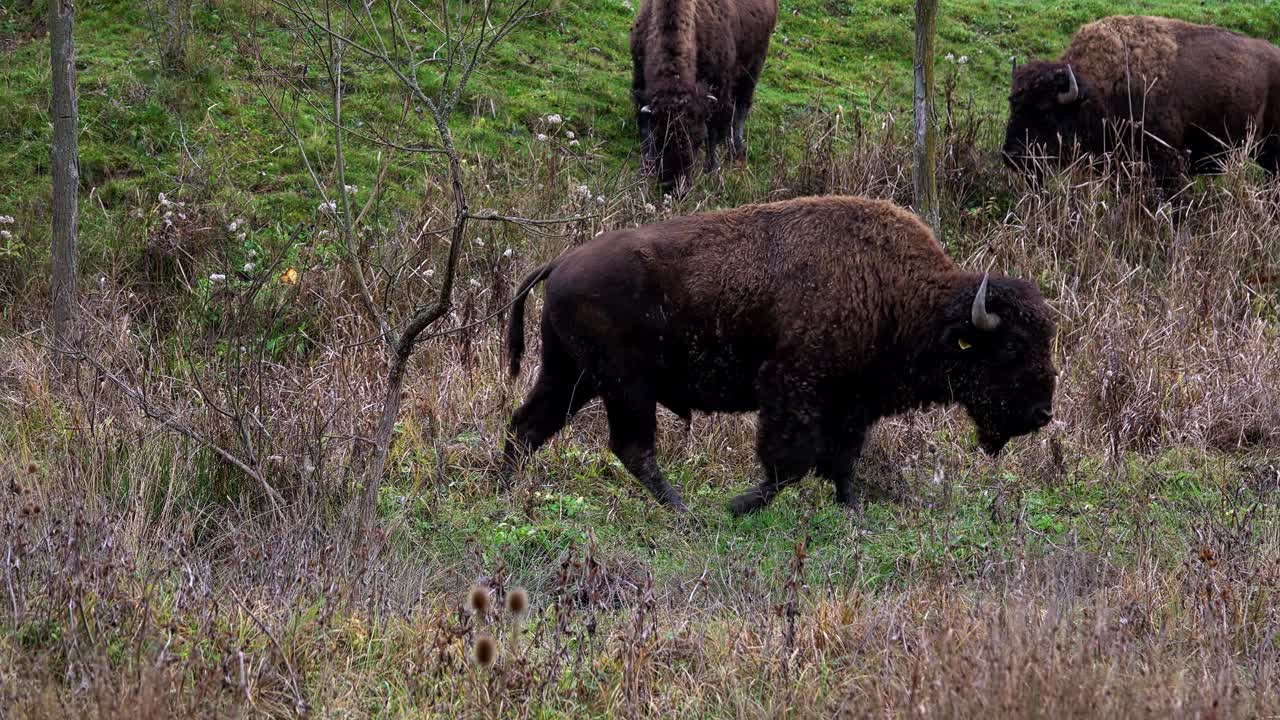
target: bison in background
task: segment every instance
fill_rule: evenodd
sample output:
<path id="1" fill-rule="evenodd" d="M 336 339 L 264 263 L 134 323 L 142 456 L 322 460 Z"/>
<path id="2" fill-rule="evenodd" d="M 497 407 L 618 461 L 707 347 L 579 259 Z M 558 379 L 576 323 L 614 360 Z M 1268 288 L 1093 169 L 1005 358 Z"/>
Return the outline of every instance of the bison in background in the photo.
<path id="1" fill-rule="evenodd" d="M 746 161 L 744 124 L 752 103 L 755 86 L 762 71 L 777 14 L 777 0 L 644 0 L 633 25 L 630 38 L 633 61 L 633 93 L 646 171 L 656 171 L 665 190 L 685 190 L 698 153 L 705 145 L 707 170 L 717 167 L 716 151 L 727 139 L 731 142 L 734 160 Z"/>
<path id="2" fill-rule="evenodd" d="M 686 419 L 692 412 L 760 412 L 757 454 L 764 468 L 763 482 L 731 503 L 734 514 L 755 511 L 811 470 L 834 483 L 838 502 L 856 503 L 853 468 L 869 428 L 880 418 L 932 404 L 961 403 L 976 422 L 980 447 L 996 455 L 1010 438 L 1035 431 L 1051 420 L 1056 373 L 1050 353 L 1055 328 L 1049 308 L 1033 284 L 1014 278 L 991 278 L 957 268 L 919 218 L 887 202 L 851 197 L 819 197 L 748 206 L 604 234 L 530 273 L 517 291 L 507 335 L 512 373 L 518 374 L 524 350 L 524 302 L 536 283 L 547 283 L 541 323 L 542 362 L 537 382 L 512 419 L 502 467 L 505 485 L 524 457 L 548 441 L 587 401 L 602 396 L 607 411 L 611 450 L 660 502 L 683 510 L 681 494 L 666 481 L 655 459 L 656 406 L 660 403 Z"/>
<path id="3" fill-rule="evenodd" d="M 1280 172 L 1280 49 L 1262 40 L 1244 37 L 1224 29 L 1157 17 L 1111 16 L 1083 26 L 1058 61 L 1029 63 L 1015 69 L 1009 103 L 1010 113 L 1003 153 L 1008 165 L 1033 172 L 1037 147 L 1060 159 L 1074 147 L 1090 155 L 1125 149 L 1149 161 L 1154 178 L 1168 185 L 1185 174 L 1218 171 L 1224 152 L 1253 138 L 1254 157 L 1270 173 Z"/>

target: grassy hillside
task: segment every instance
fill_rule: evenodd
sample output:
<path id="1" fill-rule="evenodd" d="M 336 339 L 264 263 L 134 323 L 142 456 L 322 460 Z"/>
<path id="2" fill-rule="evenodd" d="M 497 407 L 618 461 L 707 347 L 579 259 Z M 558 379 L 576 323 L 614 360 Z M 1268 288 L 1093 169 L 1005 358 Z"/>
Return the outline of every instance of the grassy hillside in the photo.
<path id="1" fill-rule="evenodd" d="M 289 14 L 267 0 L 196 1 L 190 67 L 174 76 L 161 71 L 153 28 L 161 24 L 144 3 L 98 0 L 80 8 L 78 47 L 84 128 L 81 144 L 86 230 L 90 261 L 102 257 L 129 208 L 162 192 L 185 192 L 234 212 L 262 215 L 284 225 L 310 218 L 315 205 L 304 170 L 262 95 L 271 72 L 305 63 L 296 38 L 284 30 Z M 482 68 L 455 123 L 464 151 L 481 157 L 528 153 L 541 117 L 559 113 L 581 138 L 581 170 L 591 176 L 632 169 L 635 164 L 627 34 L 634 12 L 632 0 L 540 2 L 541 18 L 523 23 Z M 795 0 L 784 3 L 751 126 L 757 158 L 796 151 L 786 135 L 814 111 L 868 109 L 902 111 L 909 106 L 912 8 L 911 0 Z M 1254 36 L 1280 40 L 1280 12 L 1274 0 L 1229 3 L 1080 1 L 1071 3 L 959 0 L 947 4 L 939 22 L 938 54 L 955 56 L 956 62 L 943 62 L 941 76 L 955 74 L 958 93 L 992 115 L 984 140 L 999 130 L 1011 57 L 1056 56 L 1079 25 L 1107 13 L 1155 13 L 1223 25 Z M 48 198 L 49 73 L 40 2 L 0 11 L 0 44 L 7 60 L 0 70 L 0 166 L 7 169 L 0 181 L 7 212 L 21 220 L 20 241 L 36 259 L 47 242 L 42 214 Z M 391 75 L 370 62 L 358 67 L 348 114 L 370 122 L 394 118 L 400 108 Z M 354 184 L 370 186 L 377 167 L 373 148 L 355 146 L 352 161 Z M 319 144 L 325 137 L 314 113 L 302 108 L 299 120 Z M 323 70 L 311 64 L 306 73 L 315 81 Z M 430 124 L 420 123 L 421 135 L 430 136 Z M 405 183 L 412 171 L 398 167 Z"/>
<path id="2" fill-rule="evenodd" d="M 993 152 L 1003 125 L 1010 57 L 1055 56 L 1078 25 L 1105 14 L 1139 11 L 1219 24 L 1280 43 L 1280 2 L 942 0 L 938 42 L 945 107 L 942 158 L 945 242 L 958 263 L 1034 279 L 1059 315 L 1057 422 L 990 461 L 977 451 L 971 424 L 959 408 L 913 413 L 878 425 L 859 468 L 868 501 L 856 512 L 834 506 L 830 486 L 807 479 L 754 517 L 731 519 L 724 503 L 758 478 L 752 417 L 697 417 L 691 430 L 660 412 L 660 464 L 694 509 L 686 518 L 659 509 L 609 452 L 603 407 L 591 403 L 505 494 L 495 491 L 494 462 L 509 417 L 537 370 L 536 296 L 529 311 L 530 356 L 521 379 L 506 379 L 499 335 L 505 304 L 524 271 L 600 231 L 743 202 L 833 191 L 909 200 L 911 0 L 786 0 L 750 125 L 751 165 L 706 178 L 687 197 L 667 202 L 636 172 L 626 40 L 635 0 L 543 0 L 479 68 L 452 118 L 472 209 L 568 223 L 470 225 L 455 306 L 412 363 L 374 536 L 357 536 L 349 511 L 367 463 L 387 359 L 338 262 L 344 250 L 311 175 L 331 192 L 338 184 L 325 74 L 285 6 L 266 0 L 196 1 L 186 64 L 164 69 L 147 2 L 80 2 L 82 298 L 92 358 L 66 386 L 51 379 L 41 333 L 47 304 L 49 73 L 42 1 L 0 5 L 0 217 L 0 347 L 0 717 L 108 716 L 653 717 L 1269 717 L 1280 711 L 1280 187 L 1242 159 L 1169 204 L 1154 203 L 1117 168 L 1068 170 L 1034 190 L 1003 174 Z M 369 207 L 359 238 L 388 313 L 400 318 L 439 287 L 450 198 L 438 155 L 392 151 L 367 138 L 384 134 L 403 146 L 435 143 L 429 118 L 383 65 L 350 54 L 343 76 L 352 207 Z M 470 588 L 499 605 L 520 585 L 530 592 L 525 613 L 476 606 Z M 262 484 L 223 460 L 213 446 L 253 459 Z M 429 62 L 420 77 L 429 92 L 442 81 Z M 429 57 L 433 29 L 411 26 Z M 476 659 L 492 641 L 496 662 Z"/>

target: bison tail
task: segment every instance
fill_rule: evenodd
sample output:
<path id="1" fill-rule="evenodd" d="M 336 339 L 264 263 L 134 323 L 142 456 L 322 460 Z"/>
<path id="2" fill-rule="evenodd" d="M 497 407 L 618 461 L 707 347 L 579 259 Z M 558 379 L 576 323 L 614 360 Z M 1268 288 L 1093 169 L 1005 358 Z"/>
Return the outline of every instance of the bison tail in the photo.
<path id="1" fill-rule="evenodd" d="M 507 346 L 509 358 L 509 370 L 511 377 L 519 376 L 521 362 L 525 349 L 524 325 L 525 305 L 528 294 L 534 286 L 546 279 L 555 266 L 556 262 L 552 261 L 530 272 L 523 280 L 513 300 L 511 307 L 511 314 L 507 331 Z"/>

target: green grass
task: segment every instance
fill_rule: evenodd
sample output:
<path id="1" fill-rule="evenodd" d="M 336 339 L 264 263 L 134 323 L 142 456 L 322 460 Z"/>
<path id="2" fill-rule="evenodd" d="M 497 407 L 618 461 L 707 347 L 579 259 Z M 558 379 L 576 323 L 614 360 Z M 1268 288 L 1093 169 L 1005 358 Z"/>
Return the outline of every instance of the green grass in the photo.
<path id="1" fill-rule="evenodd" d="M 87 273 L 140 252 L 138 211 L 151 212 L 158 192 L 181 193 L 219 217 L 256 216 L 260 231 L 240 244 L 222 248 L 232 263 L 282 247 L 286 228 L 313 221 L 317 199 L 300 156 L 269 108 L 255 52 L 277 66 L 297 59 L 297 40 L 283 29 L 284 12 L 264 1 L 198 3 L 189 71 L 172 77 L 161 72 L 146 12 L 139 3 L 103 1 L 81 4 L 78 21 L 81 102 L 82 242 Z M 998 551 L 1010 538 L 989 520 L 990 486 L 962 481 L 951 509 L 943 510 L 874 503 L 859 524 L 870 528 L 849 555 L 850 524 L 812 481 L 759 516 L 739 522 L 722 518 L 723 487 L 749 481 L 708 483 L 696 458 L 685 458 L 672 474 L 699 509 L 697 521 L 678 520 L 652 508 L 609 455 L 569 448 L 556 462 L 548 485 L 564 489 L 515 515 L 497 499 L 473 505 L 469 491 L 444 495 L 427 528 L 445 517 L 449 531 L 406 541 L 448 555 L 473 540 L 513 566 L 552 557 L 593 532 L 599 541 L 619 549 L 649 547 L 656 566 L 674 573 L 700 557 L 729 551 L 762 557 L 768 570 L 784 562 L 792 538 L 803 530 L 812 535 L 818 568 L 856 576 L 872 585 L 900 577 L 902 557 L 919 563 L 964 562 Z M 461 149 L 475 161 L 539 152 L 532 138 L 546 114 L 560 113 L 585 148 L 575 172 L 601 179 L 635 164 L 627 40 L 633 2 L 570 0 L 521 25 L 480 69 L 453 121 Z M 912 39 L 911 0 L 791 0 L 784 3 L 750 127 L 765 158 L 796 150 L 785 136 L 813 108 L 904 110 L 909 98 Z M 1280 2 L 1206 3 L 1197 1 L 1040 3 L 1009 0 L 956 0 L 943 3 L 937 48 L 943 77 L 954 74 L 960 92 L 971 95 L 981 112 L 1000 117 L 1011 57 L 1054 56 L 1080 24 L 1109 13 L 1155 13 L 1218 24 L 1280 42 Z M 0 261 L 42 263 L 47 242 L 49 69 L 39 9 L 0 11 L 0 38 L 5 41 L 0 79 L 0 211 L 18 217 L 17 249 Z M 1109 507 L 1131 501 L 1130 492 L 1091 480 L 1053 491 L 1033 490 L 1026 497 L 1030 523 L 1046 543 L 1074 532 L 1099 546 L 1134 532 L 1112 513 L 1101 527 L 1077 523 L 1079 506 Z M 394 122 L 401 112 L 394 77 L 374 62 L 352 60 L 347 116 L 372 124 Z M 414 157 L 391 169 L 389 202 L 411 206 L 427 159 Z M 302 107 L 295 118 L 302 143 L 322 161 L 333 138 L 326 124 Z M 353 144 L 347 181 L 368 188 L 377 170 L 375 148 Z M 217 317 L 198 293 L 191 309 Z M 432 136 L 425 119 L 415 126 L 423 138 Z M 689 522 L 705 523 L 697 533 L 686 532 Z M 766 138 L 781 138 L 783 147 L 767 147 Z"/>
<path id="2" fill-rule="evenodd" d="M 439 579 L 441 591 L 467 581 L 468 574 L 503 566 L 519 581 L 541 590 L 550 579 L 545 569 L 592 541 L 601 552 L 627 565 L 649 567 L 658 584 L 691 583 L 707 572 L 714 578 L 728 568 L 751 568 L 772 588 L 783 581 L 797 541 L 806 541 L 808 579 L 814 586 L 829 581 L 870 591 L 898 590 L 932 575 L 971 579 L 1023 552 L 1035 557 L 1062 549 L 1106 557 L 1123 568 L 1144 552 L 1176 565 L 1205 521 L 1229 523 L 1266 498 L 1247 487 L 1237 496 L 1240 474 L 1231 460 L 1173 450 L 1117 468 L 1083 456 L 1059 483 L 1047 483 L 1009 473 L 980 471 L 953 479 L 951 488 L 915 485 L 910 500 L 878 498 L 875 487 L 861 511 L 849 511 L 835 504 L 830 485 L 812 477 L 784 493 L 763 511 L 739 520 L 723 510 L 730 497 L 758 480 L 756 466 L 710 467 L 684 451 L 667 452 L 661 460 L 693 510 L 685 517 L 661 509 L 608 452 L 568 439 L 543 452 L 525 492 L 512 497 L 495 495 L 482 474 L 454 473 L 443 479 L 432 476 L 433 460 L 405 460 L 415 470 L 385 487 L 382 508 L 391 525 L 402 528 L 396 543 L 407 556 L 435 558 L 448 571 Z M 1012 508 L 1002 516 L 992 510 L 998 504 Z"/>
<path id="3" fill-rule="evenodd" d="M 131 251 L 127 213 L 167 190 L 214 203 L 229 213 L 261 217 L 284 227 L 311 220 L 317 200 L 297 153 L 262 97 L 255 51 L 274 64 L 294 60 L 297 44 L 282 28 L 283 12 L 270 3 L 253 0 L 197 4 L 191 70 L 173 78 L 161 72 L 144 4 L 103 0 L 79 7 L 77 49 L 80 64 L 83 245 L 87 267 Z M 582 141 L 584 174 L 604 175 L 635 164 L 627 35 L 633 12 L 631 0 L 569 0 L 520 26 L 479 71 L 453 123 L 465 154 L 479 158 L 531 152 L 531 136 L 545 115 L 558 112 Z M 909 97 L 912 38 L 911 0 L 795 0 L 784 3 L 751 125 L 756 153 L 777 154 L 762 141 L 783 135 L 811 109 L 867 108 L 903 110 Z M 942 74 L 959 73 L 958 87 L 983 109 L 999 112 L 1006 94 L 1009 58 L 1056 55 L 1079 24 L 1108 13 L 1155 13 L 1218 24 L 1280 42 L 1280 4 L 1272 0 L 1208 4 L 1198 1 L 1038 3 L 1009 0 L 958 0 L 944 3 L 939 23 L 938 54 L 968 58 L 963 66 L 941 60 Z M 48 152 L 50 140 L 48 47 L 39 30 L 42 14 L 37 2 L 31 11 L 1 10 L 0 125 L 0 209 L 18 218 L 28 257 L 41 258 L 47 242 Z M 353 60 L 347 116 L 371 123 L 392 121 L 401 110 L 393 76 L 374 64 Z M 353 144 L 348 181 L 368 188 L 378 167 L 374 148 Z M 310 150 L 322 150 L 332 141 L 326 125 L 304 109 L 298 115 L 299 131 Z M 418 174 L 413 161 L 393 168 L 388 185 L 404 189 L 396 201 L 409 202 Z M 420 121 L 417 136 L 431 138 L 431 127 Z M 264 240 L 278 243 L 278 231 Z"/>
<path id="4" fill-rule="evenodd" d="M 196 376 L 209 387 L 233 372 L 236 347 L 280 361 L 284 383 L 329 385 L 348 403 L 337 409 L 318 490 L 281 471 L 298 516 L 279 521 L 254 501 L 257 486 L 199 447 L 139 419 L 123 398 L 67 393 L 45 382 L 39 353 L 7 337 L 0 362 L 0 519 L 25 539 L 17 591 L 32 600 L 21 623 L 0 626 L 0 707 L 6 686 L 91 702 L 128 693 L 113 682 L 155 669 L 171 673 L 172 698 L 285 716 L 295 671 L 319 715 L 475 714 L 495 686 L 473 670 L 463 635 L 451 634 L 461 592 L 483 575 L 530 587 L 539 611 L 523 621 L 532 659 L 561 654 L 561 640 L 587 659 L 552 678 L 557 685 L 523 707 L 534 717 L 607 716 L 625 709 L 623 659 L 636 646 L 653 651 L 653 685 L 690 716 L 828 714 L 859 683 L 885 682 L 882 697 L 914 697 L 921 656 L 943 652 L 952 636 L 918 642 L 933 622 L 972 642 L 945 673 L 936 657 L 923 676 L 954 681 L 967 698 L 972 652 L 1000 649 L 981 666 L 1030 668 L 1019 642 L 1084 667 L 1054 687 L 1099 688 L 1093 670 L 1141 695 L 1142 681 L 1178 683 L 1182 695 L 1158 687 L 1146 697 L 1180 701 L 1208 675 L 1203 667 L 1241 675 L 1275 643 L 1257 641 L 1252 654 L 1202 658 L 1229 639 L 1275 630 L 1247 609 L 1270 607 L 1263 573 L 1237 577 L 1198 563 L 1202 547 L 1235 554 L 1238 565 L 1275 563 L 1273 449 L 1208 450 L 1141 444 L 1111 459 L 1105 435 L 1126 423 L 1123 409 L 1089 409 L 1097 380 L 1144 358 L 1140 348 L 1168 321 L 1149 306 L 1193 307 L 1158 258 L 1187 265 L 1194 254 L 1175 243 L 1223 243 L 1269 221 L 1229 192 L 1188 223 L 1193 238 L 1146 220 L 1085 209 L 1089 248 L 1049 245 L 1085 235 L 1049 232 L 1020 204 L 1013 220 L 999 220 L 1025 197 L 965 200 L 983 204 L 972 228 L 949 235 L 958 259 L 980 246 L 1015 272 L 1028 269 L 1063 302 L 1064 402 L 1080 424 L 1054 436 L 1070 446 L 1061 467 L 1049 471 L 1041 437 L 1016 441 L 998 464 L 979 457 L 960 424 L 928 434 L 938 453 L 921 459 L 892 439 L 872 445 L 861 476 L 876 490 L 859 512 L 838 508 L 829 485 L 811 477 L 744 519 L 724 511 L 731 497 L 760 479 L 746 422 L 700 419 L 687 443 L 663 413 L 659 461 L 693 511 L 687 517 L 661 509 L 605 448 L 600 413 L 590 409 L 530 464 L 513 493 L 497 495 L 490 470 L 521 387 L 501 378 L 493 328 L 424 345 L 409 386 L 388 478 L 379 497 L 386 544 L 346 544 L 342 499 L 356 493 L 342 448 L 370 414 L 382 357 L 349 342 L 368 328 L 331 325 L 330 313 L 354 313 L 334 268 L 335 242 L 320 235 L 319 198 L 294 144 L 263 94 L 277 89 L 254 58 L 287 70 L 299 57 L 280 10 L 267 0 L 196 2 L 196 41 L 182 73 L 161 70 L 144 3 L 79 2 L 83 278 L 111 292 L 148 294 L 103 314 L 127 336 L 109 359 L 124 366 L 149 338 L 160 349 L 151 361 L 159 400 L 188 403 Z M 614 208 L 654 200 L 651 188 L 622 192 L 636 179 L 627 34 L 636 1 L 542 0 L 548 14 L 522 24 L 481 68 L 451 120 L 477 184 L 472 205 L 556 215 L 578 212 L 563 190 L 583 183 L 625 197 L 605 208 L 635 219 L 659 214 Z M 898 117 L 895 151 L 908 124 L 912 0 L 786 0 L 748 132 L 753 139 L 751 170 L 725 172 L 725 190 L 677 201 L 676 211 L 763 197 L 791 180 L 805 128 L 837 107 Z M 1078 25 L 1105 14 L 1140 11 L 1223 25 L 1280 43 L 1280 2 L 942 0 L 938 41 L 941 80 L 973 100 L 990 144 L 1001 130 L 1010 59 L 1057 55 Z M 38 31 L 44 4 L 0 9 L 0 214 L 17 218 L 9 244 L 0 244 L 0 328 L 31 329 L 42 304 L 49 230 L 48 42 Z M 1187 371 L 1224 379 L 1172 384 L 1161 400 L 1171 419 L 1149 422 L 1155 437 L 1196 436 L 1175 424 L 1247 416 L 1266 388 L 1232 386 L 1246 376 L 1217 345 L 1188 348 Z M 531 261 L 617 222 L 605 217 L 551 239 L 508 226 L 475 228 L 463 278 L 508 285 Z M 146 288 L 140 262 L 161 212 L 161 191 L 210 228 L 190 287 Z M 631 629 L 645 617 L 636 591 L 611 608 L 572 606 L 558 628 L 561 597 L 576 585 L 557 587 L 561 568 L 590 552 L 635 587 L 651 573 L 662 605 L 648 646 Z M 345 115 L 352 123 L 388 128 L 399 121 L 403 95 L 390 73 L 351 57 Z M 410 216 L 419 202 L 445 202 L 435 157 L 399 156 L 388 171 L 383 223 Z M 237 305 L 248 282 L 233 279 L 230 301 L 204 275 L 283 253 L 313 284 L 299 297 L 277 283 Z M 1015 642 L 981 629 L 999 626 L 1007 608 L 1043 617 L 1096 602 L 1107 611 Z M 777 650 L 797 542 L 804 542 L 802 638 L 793 662 Z M 1204 578 L 1238 589 L 1240 635 L 1211 636 L 1220 621 L 1198 623 Z M 1098 649 L 1104 615 L 1129 617 L 1130 601 L 1147 603 L 1166 634 L 1132 643 L 1126 630 Z M 291 116 L 319 174 L 332 184 L 331 128 L 303 105 Z M 1000 583 L 1025 582 L 1039 561 L 1116 577 L 1066 581 L 1028 599 Z M 378 169 L 377 149 L 353 139 L 347 181 L 367 190 Z M 45 542 L 84 507 L 87 587 L 69 541 Z M 1135 319 L 1134 348 L 1105 325 L 1116 288 Z M 313 393 L 272 430 L 310 434 Z M 410 107 L 407 139 L 430 143 L 433 128 Z M 80 690 L 81 656 L 105 663 L 90 692 Z M 340 347 L 356 370 L 307 353 Z M 483 268 L 484 255 L 514 245 L 512 261 Z M 556 112 L 553 150 L 533 140 Z M 1183 394 L 1214 397 L 1207 410 L 1187 411 Z M 1122 241 L 1145 241 L 1143 273 Z M 227 428 L 184 404 L 213 437 Z M 1207 332 L 1245 333 L 1220 318 L 1206 320 Z M 249 218 L 246 235 L 224 229 L 232 218 Z M 999 609 L 965 616 L 966 602 Z M 30 520 L 25 502 L 51 505 Z M 1274 298 L 1260 291 L 1250 302 L 1265 308 Z"/>

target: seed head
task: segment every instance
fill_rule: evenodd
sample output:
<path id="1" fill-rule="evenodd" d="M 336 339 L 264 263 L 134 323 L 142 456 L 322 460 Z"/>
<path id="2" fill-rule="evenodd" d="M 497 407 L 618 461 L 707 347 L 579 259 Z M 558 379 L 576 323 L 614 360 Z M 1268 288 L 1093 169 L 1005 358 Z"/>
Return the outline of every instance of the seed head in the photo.
<path id="1" fill-rule="evenodd" d="M 485 615 L 489 611 L 491 603 L 491 597 L 488 591 L 484 588 L 477 585 L 470 592 L 468 599 L 468 605 L 472 611 L 479 615 Z"/>
<path id="2" fill-rule="evenodd" d="M 517 587 L 508 594 L 506 601 L 508 611 L 512 614 L 518 616 L 522 614 L 527 610 L 529 603 L 528 592 L 522 587 Z"/>
<path id="3" fill-rule="evenodd" d="M 27 465 L 27 473 L 32 475 L 37 473 L 39 468 L 33 461 Z"/>
<path id="4" fill-rule="evenodd" d="M 492 666 L 496 660 L 497 656 L 497 644 L 493 637 L 487 634 L 482 634 L 476 640 L 474 650 L 474 658 L 476 663 L 483 668 L 487 668 Z"/>

